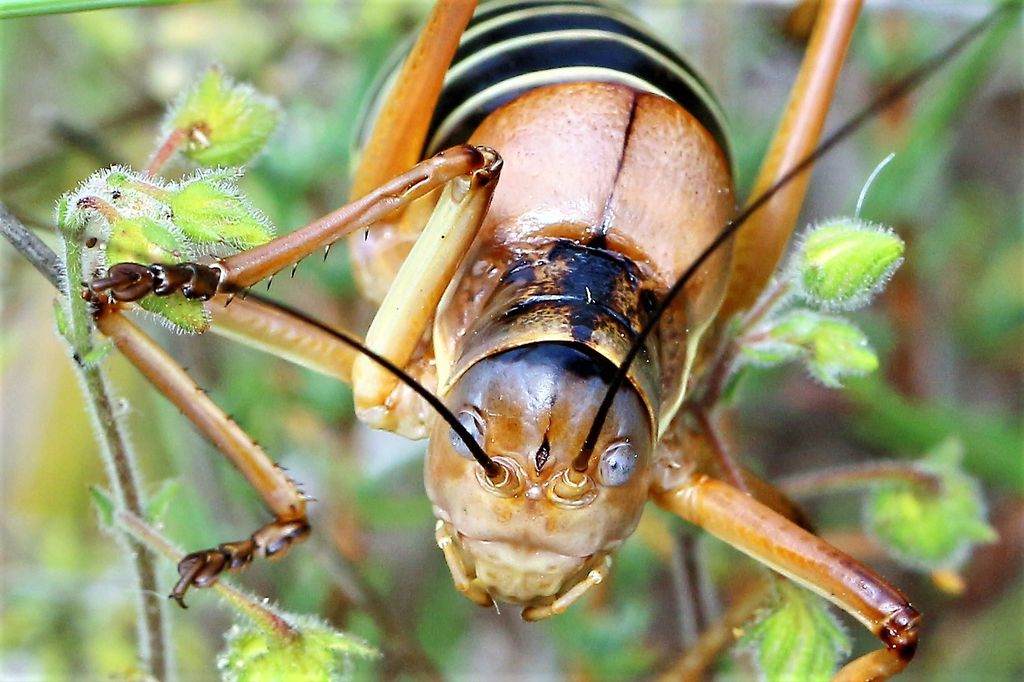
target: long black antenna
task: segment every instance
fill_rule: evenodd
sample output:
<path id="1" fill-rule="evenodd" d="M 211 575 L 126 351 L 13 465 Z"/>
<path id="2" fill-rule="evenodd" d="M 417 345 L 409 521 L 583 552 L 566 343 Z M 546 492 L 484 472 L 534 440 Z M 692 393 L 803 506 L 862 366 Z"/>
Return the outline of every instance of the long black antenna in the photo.
<path id="1" fill-rule="evenodd" d="M 290 314 L 362 353 L 392 373 L 419 395 L 445 420 L 464 442 L 476 461 L 482 466 L 489 478 L 496 478 L 501 470 L 499 465 L 483 451 L 482 447 L 440 399 L 409 374 L 369 348 L 354 336 L 335 329 L 287 305 L 256 295 L 250 295 L 262 304 Z M 0 202 L 0 233 L 59 290 L 61 276 L 59 260 L 52 250 L 17 221 L 4 205 Z"/>
<path id="2" fill-rule="evenodd" d="M 347 333 L 333 328 L 320 321 L 305 314 L 301 311 L 282 303 L 253 294 L 249 297 L 256 300 L 261 304 L 278 309 L 293 316 L 333 337 L 363 354 L 392 373 L 422 398 L 446 421 L 465 444 L 476 461 L 481 465 L 488 477 L 493 478 L 497 477 L 501 470 L 500 466 L 484 452 L 483 448 L 472 436 L 466 428 L 443 402 L 413 377 L 386 358 L 376 353 L 357 338 Z"/>
<path id="3" fill-rule="evenodd" d="M 932 75 L 999 18 L 1002 13 L 1022 7 L 1020 0 L 1011 0 L 993 10 L 943 50 L 935 54 L 905 76 L 881 92 L 873 101 L 824 139 L 819 146 L 752 202 L 722 229 L 668 291 L 641 330 L 610 383 L 589 430 L 580 452 L 574 460 L 573 467 L 578 472 L 586 472 L 601 430 L 611 408 L 615 395 L 627 379 L 629 368 L 665 312 L 690 279 L 710 256 L 715 251 L 738 231 L 741 226 L 778 191 L 855 131 L 870 118 L 890 106 Z"/>

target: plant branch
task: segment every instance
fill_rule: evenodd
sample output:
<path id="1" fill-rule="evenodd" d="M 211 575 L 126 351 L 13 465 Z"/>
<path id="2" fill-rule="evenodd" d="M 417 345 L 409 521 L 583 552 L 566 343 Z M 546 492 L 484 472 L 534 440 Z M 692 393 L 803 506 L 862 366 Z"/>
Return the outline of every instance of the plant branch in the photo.
<path id="1" fill-rule="evenodd" d="M 745 589 L 733 603 L 722 617 L 701 633 L 696 643 L 675 661 L 670 668 L 657 678 L 661 682 L 696 682 L 703 680 L 723 650 L 734 644 L 737 637 L 736 633 L 753 617 L 757 610 L 765 604 L 770 596 L 774 585 L 774 580 L 761 578 L 752 586 Z"/>
<path id="2" fill-rule="evenodd" d="M 131 452 L 115 415 L 107 382 L 99 367 L 79 365 L 84 387 L 94 416 L 99 438 L 102 443 L 119 506 L 136 514 L 141 513 L 143 505 Z M 140 637 L 145 646 L 143 659 L 148 661 L 150 671 L 157 680 L 168 679 L 169 663 L 166 657 L 166 636 L 164 600 L 159 597 L 154 556 L 135 540 L 129 540 L 129 553 L 133 558 L 141 596 L 141 608 Z"/>
<path id="3" fill-rule="evenodd" d="M 881 462 L 842 467 L 830 468 L 822 470 L 791 475 L 775 483 L 787 496 L 804 497 L 836 492 L 859 490 L 881 483 L 892 482 L 910 483 L 929 491 L 936 491 L 941 485 L 940 480 L 935 476 L 915 466 L 897 462 Z"/>
<path id="4" fill-rule="evenodd" d="M 743 344 L 750 341 L 752 331 L 763 319 L 783 305 L 792 289 L 792 284 L 788 278 L 783 277 L 774 280 L 768 287 L 752 308 L 741 315 L 736 323 L 735 332 L 723 334 L 723 338 L 706 374 L 706 378 L 696 392 L 698 404 L 706 410 L 712 410 L 719 403 L 727 385 L 737 369 L 737 359 Z"/>
<path id="5" fill-rule="evenodd" d="M 144 499 L 140 488 L 134 456 L 115 414 L 106 378 L 100 366 L 83 362 L 94 350 L 94 325 L 87 302 L 80 297 L 72 295 L 71 288 L 83 279 L 82 262 L 82 246 L 72 237 L 63 234 L 65 248 L 64 267 L 67 277 L 65 295 L 66 310 L 62 333 L 73 350 L 75 362 L 82 378 L 88 407 L 94 420 L 94 425 L 118 507 L 139 516 L 143 514 Z M 140 597 L 140 652 L 152 675 L 158 679 L 167 679 L 169 671 L 169 663 L 167 658 L 165 605 L 158 595 L 154 558 L 144 545 L 133 539 L 128 539 L 128 550 L 134 561 Z"/>
<path id="6" fill-rule="evenodd" d="M 418 680 L 439 681 L 443 679 L 434 663 L 401 620 L 397 618 L 386 600 L 367 578 L 364 569 L 346 558 L 346 554 L 338 545 L 337 534 L 331 534 L 330 542 L 319 542 L 320 553 L 333 581 L 349 601 L 367 613 L 384 634 L 380 645 L 383 650 L 393 657 L 401 670 L 413 673 Z"/>
<path id="7" fill-rule="evenodd" d="M 14 216 L 4 204 L 0 203 L 0 233 L 18 250 L 21 255 L 43 275 L 55 288 L 60 289 L 63 273 L 57 254 Z"/>
<path id="8" fill-rule="evenodd" d="M 725 481 L 745 494 L 753 496 L 752 492 L 748 486 L 740 466 L 730 452 L 712 416 L 705 410 L 697 406 L 691 412 L 696 418 L 707 443 L 723 474 Z"/>
<path id="9" fill-rule="evenodd" d="M 64 266 L 54 252 L 10 213 L 6 206 L 0 203 L 0 228 L 7 239 L 58 291 L 64 294 L 66 315 L 63 332 L 73 351 L 76 368 L 81 378 L 88 405 L 119 508 L 141 517 L 144 503 L 137 478 L 133 457 L 116 416 L 109 388 L 101 368 L 83 361 L 93 349 L 91 318 L 85 301 L 63 290 L 64 282 L 75 283 L 82 279 L 80 247 L 65 239 L 66 252 Z M 159 596 L 153 555 L 139 541 L 128 539 L 128 549 L 133 561 L 140 595 L 139 619 L 140 652 L 152 675 L 159 680 L 168 679 L 170 666 L 167 654 L 165 602 Z"/>
<path id="10" fill-rule="evenodd" d="M 235 608 L 284 639 L 292 639 L 298 636 L 298 631 L 283 617 L 267 607 L 257 598 L 222 581 L 218 580 L 210 586 Z M 116 518 L 127 530 L 134 539 L 152 551 L 161 555 L 172 562 L 177 563 L 184 557 L 184 553 L 139 516 L 130 512 L 123 510 L 116 514 Z"/>
<path id="11" fill-rule="evenodd" d="M 155 177 L 167 162 L 188 138 L 189 131 L 181 128 L 175 128 L 168 136 L 161 145 L 154 153 L 147 165 L 145 172 L 151 177 Z"/>

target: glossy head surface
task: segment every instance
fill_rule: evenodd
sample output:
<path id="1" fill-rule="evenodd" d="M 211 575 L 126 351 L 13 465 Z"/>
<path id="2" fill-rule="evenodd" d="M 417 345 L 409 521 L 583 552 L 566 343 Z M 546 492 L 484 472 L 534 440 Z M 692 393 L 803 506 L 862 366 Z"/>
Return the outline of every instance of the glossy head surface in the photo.
<path id="1" fill-rule="evenodd" d="M 652 446 L 651 419 L 637 392 L 630 385 L 619 391 L 585 476 L 571 471 L 572 460 L 578 454 L 612 374 L 612 364 L 586 349 L 559 343 L 537 343 L 487 357 L 466 370 L 444 400 L 503 471 L 499 481 L 489 480 L 448 425 L 439 420 L 433 431 L 426 464 L 426 487 L 439 519 L 446 524 L 468 576 L 495 599 L 526 604 L 543 604 L 574 586 L 594 563 L 617 548 L 636 526 L 647 497 Z"/>

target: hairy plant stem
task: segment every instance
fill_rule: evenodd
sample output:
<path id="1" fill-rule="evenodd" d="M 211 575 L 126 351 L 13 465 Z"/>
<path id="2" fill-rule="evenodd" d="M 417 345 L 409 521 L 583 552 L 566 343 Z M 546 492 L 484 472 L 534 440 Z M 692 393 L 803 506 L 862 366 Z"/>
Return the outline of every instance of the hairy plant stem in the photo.
<path id="1" fill-rule="evenodd" d="M 95 352 L 92 321 L 87 302 L 72 290 L 83 279 L 81 247 L 75 239 L 62 234 L 65 248 L 64 262 L 17 220 L 4 206 L 0 203 L 0 222 L 4 236 L 64 295 L 61 332 L 71 348 L 75 367 L 81 379 L 84 392 L 118 507 L 138 516 L 142 516 L 144 503 L 136 472 L 134 457 L 116 415 L 108 384 L 101 368 L 84 360 Z M 139 598 L 139 658 L 154 678 L 165 681 L 170 675 L 164 601 L 159 595 L 153 555 L 137 540 L 125 538 L 134 566 Z M 63 221 L 67 206 L 63 206 L 59 220 Z"/>
<path id="2" fill-rule="evenodd" d="M 894 482 L 910 483 L 930 492 L 938 492 L 942 482 L 935 476 L 911 464 L 896 462 L 879 462 L 862 464 L 845 467 L 838 467 L 792 475 L 777 481 L 776 485 L 786 494 L 792 496 L 805 497 L 837 492 L 862 490 L 881 483 Z"/>
<path id="3" fill-rule="evenodd" d="M 289 640 L 299 636 L 299 632 L 286 619 L 266 606 L 257 598 L 219 580 L 210 586 L 221 595 L 228 603 L 278 637 Z M 141 543 L 153 551 L 176 563 L 184 557 L 184 553 L 151 526 L 145 522 L 143 518 L 126 510 L 116 512 L 116 518 L 127 530 L 136 541 Z"/>
<path id="4" fill-rule="evenodd" d="M 115 499 L 119 507 L 140 514 L 143 506 L 131 451 L 115 415 L 106 379 L 99 366 L 79 366 L 89 405 L 99 430 L 96 437 L 104 443 L 101 448 L 107 460 L 107 467 L 111 472 Z M 140 656 L 148 666 L 149 672 L 158 680 L 168 679 L 170 666 L 166 652 L 165 601 L 159 595 L 154 557 L 146 548 L 136 541 L 128 539 L 127 544 L 133 559 L 140 595 L 140 620 L 139 624 Z"/>
<path id="5" fill-rule="evenodd" d="M 763 293 L 754 306 L 739 317 L 735 333 L 725 333 L 706 374 L 707 378 L 696 392 L 698 402 L 706 411 L 710 411 L 719 403 L 727 385 L 737 369 L 739 353 L 744 343 L 749 340 L 753 331 L 762 320 L 783 305 L 792 289 L 792 284 L 788 278 L 782 277 L 774 280 Z"/>
<path id="6" fill-rule="evenodd" d="M 82 247 L 77 239 L 62 232 L 64 252 L 66 318 L 63 333 L 72 350 L 76 367 L 82 379 L 87 405 L 92 415 L 117 507 L 138 516 L 143 516 L 144 499 L 140 487 L 134 455 L 117 419 L 106 378 L 100 365 L 84 363 L 84 359 L 94 352 L 94 326 L 88 304 L 74 289 L 84 278 L 82 267 Z M 136 540 L 126 538 L 129 552 L 133 559 L 140 598 L 139 630 L 140 657 L 152 675 L 160 681 L 169 677 L 169 662 L 167 658 L 165 601 L 159 597 L 154 558 L 147 548 Z"/>
<path id="7" fill-rule="evenodd" d="M 154 153 L 147 165 L 145 172 L 151 177 L 155 177 L 167 162 L 188 138 L 189 134 L 189 130 L 181 128 L 175 128 L 167 137 L 161 145 Z"/>

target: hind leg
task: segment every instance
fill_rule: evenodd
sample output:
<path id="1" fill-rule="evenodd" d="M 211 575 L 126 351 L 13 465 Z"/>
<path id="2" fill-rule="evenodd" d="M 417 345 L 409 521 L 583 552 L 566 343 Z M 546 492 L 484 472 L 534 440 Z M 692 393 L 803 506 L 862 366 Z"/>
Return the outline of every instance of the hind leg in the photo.
<path id="1" fill-rule="evenodd" d="M 774 186 L 814 150 L 819 140 L 861 6 L 861 0 L 821 0 L 810 42 L 782 118 L 764 159 L 748 201 L 748 205 Z M 750 307 L 764 288 L 774 271 L 794 227 L 805 196 L 811 172 L 810 167 L 776 192 L 765 205 L 752 214 L 734 239 L 732 272 L 721 314 L 726 321 L 736 312 Z"/>
<path id="2" fill-rule="evenodd" d="M 441 92 L 445 75 L 458 46 L 460 38 L 474 11 L 477 2 L 470 0 L 443 0 L 437 3 L 422 32 L 395 76 L 394 83 L 386 94 L 369 136 L 362 148 L 358 165 L 354 173 L 351 196 L 357 199 L 421 159 L 434 109 Z M 434 197 L 429 196 L 381 221 L 370 234 L 354 235 L 347 240 L 355 276 L 363 295 L 378 303 L 382 300 L 415 241 L 430 211 Z"/>

